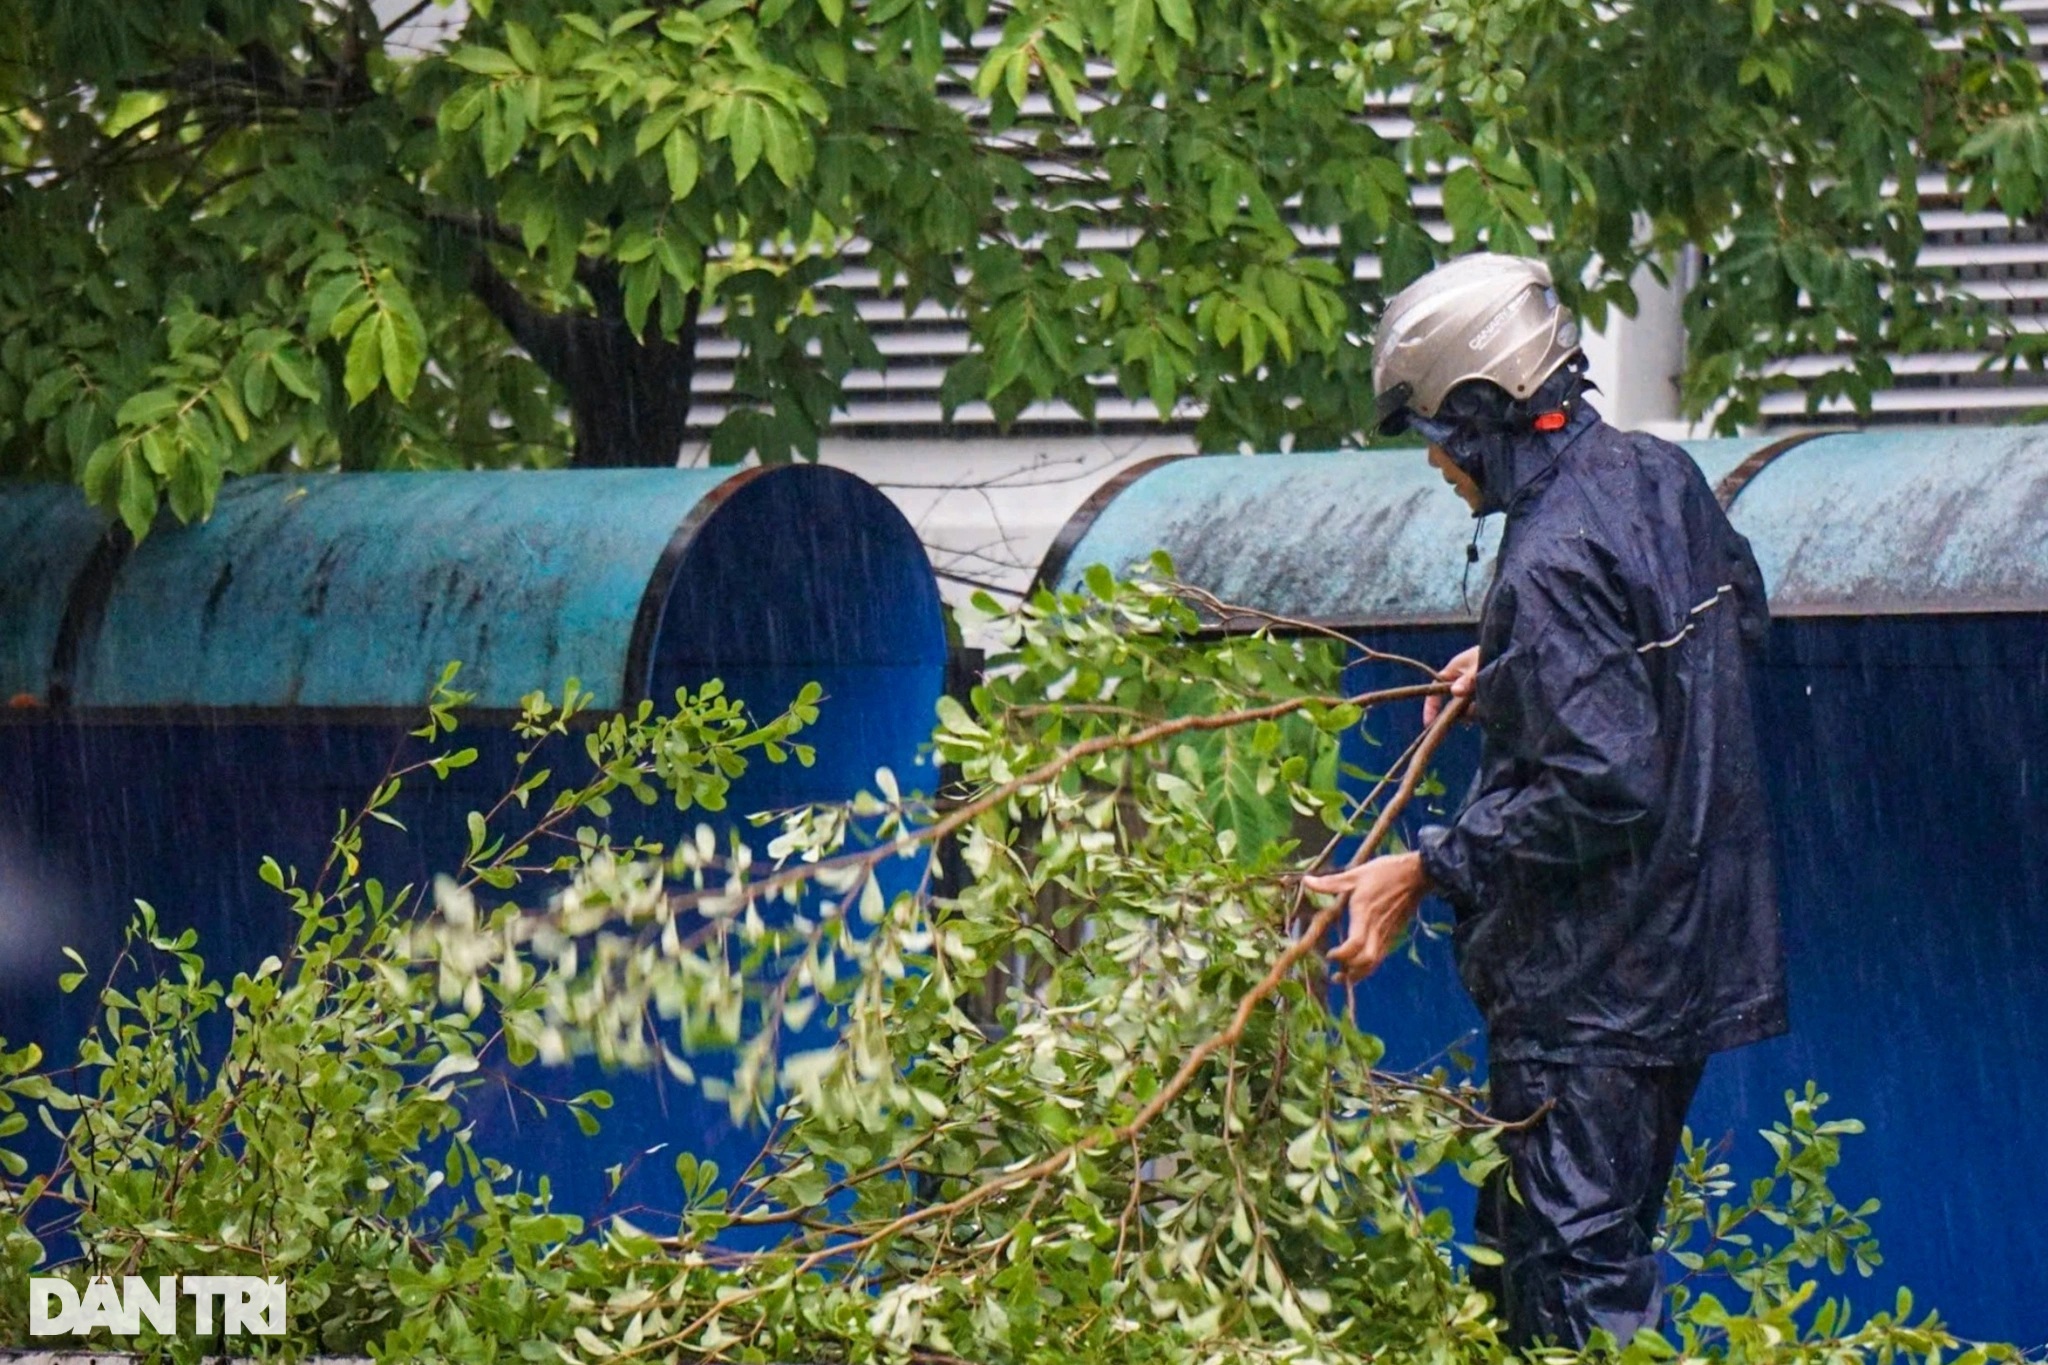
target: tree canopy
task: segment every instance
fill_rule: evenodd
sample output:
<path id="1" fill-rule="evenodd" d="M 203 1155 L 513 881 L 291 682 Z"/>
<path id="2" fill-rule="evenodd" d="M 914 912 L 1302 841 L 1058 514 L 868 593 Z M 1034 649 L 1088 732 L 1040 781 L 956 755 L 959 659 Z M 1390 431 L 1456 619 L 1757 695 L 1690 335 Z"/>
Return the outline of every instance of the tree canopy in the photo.
<path id="1" fill-rule="evenodd" d="M 1926 14 L 1850 0 L 1214 0 L 710 0 L 638 8 L 627 0 L 473 0 L 454 40 L 424 53 L 401 52 L 369 0 L 0 0 L 0 471 L 73 480 L 142 534 L 164 499 L 181 519 L 205 513 L 223 476 L 281 466 L 383 468 L 671 462 L 683 437 L 699 312 L 717 307 L 741 354 L 714 459 L 812 454 L 851 370 L 882 360 L 838 274 L 869 269 L 908 307 L 931 300 L 965 317 L 974 343 L 945 376 L 949 405 L 986 399 L 1003 420 L 1045 398 L 1091 412 L 1097 374 L 1166 411 L 1196 404 L 1205 446 L 1357 443 L 1368 429 L 1368 338 L 1380 298 L 1449 252 L 1479 246 L 1547 253 L 1592 320 L 1632 303 L 1628 280 L 1686 243 L 1707 251 L 1688 298 L 1687 404 L 1743 420 L 1787 353 L 1840 352 L 1846 367 L 1815 390 L 1863 399 L 1886 380 L 1887 347 L 2030 348 L 1917 258 L 1922 176 L 1962 183 L 1972 203 L 2032 214 L 2048 177 L 2048 123 L 2023 27 L 1990 4 L 1937 0 Z M 1439 181 L 1449 242 L 1432 235 L 1418 190 Z M 1413 118 L 1366 117 L 1391 98 Z"/>

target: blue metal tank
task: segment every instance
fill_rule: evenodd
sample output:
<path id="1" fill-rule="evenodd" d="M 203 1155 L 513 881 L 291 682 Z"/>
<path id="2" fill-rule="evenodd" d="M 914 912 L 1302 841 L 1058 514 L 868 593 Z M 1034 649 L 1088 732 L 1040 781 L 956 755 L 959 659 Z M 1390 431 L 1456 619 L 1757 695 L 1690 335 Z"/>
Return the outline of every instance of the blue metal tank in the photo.
<path id="1" fill-rule="evenodd" d="M 461 687 L 476 693 L 459 738 L 482 752 L 477 764 L 402 797 L 403 832 L 373 825 L 364 860 L 388 885 L 429 876 L 462 856 L 466 814 L 502 794 L 517 745 L 506 726 L 524 694 L 578 679 L 606 712 L 719 677 L 760 715 L 773 715 L 808 680 L 824 686 L 815 767 L 755 765 L 733 792 L 728 816 L 851 795 L 888 765 L 910 790 L 932 785 L 923 755 L 947 652 L 935 583 L 913 529 L 874 488 L 839 470 L 794 468 L 269 476 L 230 481 L 205 524 L 161 527 L 136 548 L 68 488 L 17 486 L 0 490 L 0 896 L 0 1036 L 67 1056 L 91 1002 L 55 992 L 67 946 L 104 971 L 138 896 L 172 924 L 196 927 L 210 963 L 247 969 L 289 941 L 288 911 L 254 876 L 265 854 L 310 872 L 321 865 L 340 810 L 358 807 L 408 739 L 444 663 L 462 660 Z M 736 1175 L 760 1144 L 716 1106 L 664 1079 L 578 1066 L 521 1072 L 518 1083 L 557 1097 L 602 1085 L 617 1099 L 598 1138 L 586 1140 L 561 1110 L 542 1123 L 507 1077 L 475 1099 L 479 1146 L 553 1182 L 559 1204 L 587 1215 L 630 1204 L 675 1209 L 674 1153 L 687 1147 Z M 705 816 L 627 803 L 613 829 L 670 840 Z M 613 1196 L 603 1170 L 664 1144 Z"/>
<path id="2" fill-rule="evenodd" d="M 1884 1264 L 1872 1280 L 1837 1284 L 1863 1310 L 1888 1309 L 1899 1284 L 1969 1337 L 2048 1343 L 2048 1165 L 2027 1134 L 2048 1107 L 2048 511 L 2048 428 L 1913 430 L 1695 442 L 1687 447 L 1755 549 L 1772 597 L 1774 637 L 1757 689 L 1791 975 L 1793 1030 L 1789 1037 L 1715 1058 L 1691 1117 L 1697 1136 L 1730 1139 L 1738 1176 L 1768 1162 L 1754 1131 L 1783 1115 L 1783 1094 L 1812 1078 L 1870 1132 L 1848 1141 L 1836 1186 L 1850 1203 L 1876 1195 Z M 1187 579 L 1235 603 L 1347 631 L 1380 649 L 1439 662 L 1469 644 L 1499 528 L 1495 517 L 1475 541 L 1471 516 L 1415 450 L 1172 459 L 1134 470 L 1087 505 L 1056 543 L 1040 581 L 1072 587 L 1091 563 L 1124 569 L 1163 547 Z M 1422 938 L 1415 963 L 1397 958 L 1358 993 L 1360 1025 L 1388 1039 L 1392 1061 L 1416 1065 L 1466 1050 L 1483 1062 L 1476 1015 L 1455 979 L 1445 938 Z M 1441 770 L 1455 801 L 1476 763 L 1476 738 L 1465 733 L 1446 746 Z M 1402 740 L 1419 726 L 1419 703 L 1370 721 L 1373 740 Z M 1387 751 L 1359 738 L 1348 756 L 1370 769 Z M 1360 689 L 1392 678 L 1387 666 L 1354 665 Z M 1452 1182 L 1442 1197 L 1469 1218 L 1470 1195 Z"/>

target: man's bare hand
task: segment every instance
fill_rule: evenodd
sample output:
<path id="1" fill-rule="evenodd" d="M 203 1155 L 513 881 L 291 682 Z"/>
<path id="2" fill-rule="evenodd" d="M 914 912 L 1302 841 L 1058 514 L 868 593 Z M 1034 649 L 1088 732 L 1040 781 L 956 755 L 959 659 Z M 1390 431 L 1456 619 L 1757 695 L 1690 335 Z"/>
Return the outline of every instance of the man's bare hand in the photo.
<path id="1" fill-rule="evenodd" d="M 1348 909 L 1348 929 L 1343 941 L 1330 956 L 1339 977 L 1348 986 L 1366 978 L 1381 964 L 1411 920 L 1428 887 L 1419 854 L 1411 852 L 1376 858 L 1350 869 L 1325 876 L 1304 877 L 1303 886 L 1312 893 L 1341 896 Z"/>
<path id="2" fill-rule="evenodd" d="M 1475 645 L 1455 656 L 1435 675 L 1438 681 L 1450 683 L 1452 697 L 1466 697 L 1472 693 L 1480 663 L 1479 647 Z M 1423 720 L 1425 726 L 1434 724 L 1446 699 L 1439 694 L 1424 699 Z"/>

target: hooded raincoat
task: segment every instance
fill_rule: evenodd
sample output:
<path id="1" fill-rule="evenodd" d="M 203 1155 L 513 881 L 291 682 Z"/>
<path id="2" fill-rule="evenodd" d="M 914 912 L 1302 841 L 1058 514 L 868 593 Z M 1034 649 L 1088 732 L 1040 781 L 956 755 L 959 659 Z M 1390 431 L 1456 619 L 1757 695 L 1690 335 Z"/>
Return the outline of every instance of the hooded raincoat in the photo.
<path id="1" fill-rule="evenodd" d="M 1482 729 L 1480 773 L 1454 824 L 1423 829 L 1419 842 L 1425 874 L 1455 911 L 1459 972 L 1488 1025 L 1490 1055 L 1497 1061 L 1624 1067 L 1683 1065 L 1787 1029 L 1783 962 L 1747 670 L 1768 633 L 1763 583 L 1747 542 L 1733 530 L 1696 465 L 1672 444 L 1615 430 L 1582 404 L 1563 431 L 1477 437 L 1450 452 L 1480 482 L 1484 510 L 1507 517 L 1495 577 L 1483 606 L 1472 714 Z"/>

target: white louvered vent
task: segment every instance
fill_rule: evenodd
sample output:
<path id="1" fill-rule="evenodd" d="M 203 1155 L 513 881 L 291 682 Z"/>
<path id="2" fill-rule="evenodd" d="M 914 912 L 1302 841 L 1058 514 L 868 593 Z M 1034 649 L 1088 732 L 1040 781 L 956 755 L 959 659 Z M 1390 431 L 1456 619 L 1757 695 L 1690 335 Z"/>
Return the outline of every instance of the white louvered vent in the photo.
<path id="1" fill-rule="evenodd" d="M 883 370 L 855 372 L 846 380 L 846 407 L 834 423 L 835 437 L 892 439 L 992 438 L 998 431 L 986 404 L 967 404 L 947 424 L 938 397 L 946 367 L 967 350 L 967 331 L 959 319 L 928 303 L 906 317 L 900 302 L 879 292 L 875 271 L 854 266 L 834 282 L 853 290 L 887 364 Z M 1927 232 L 1923 264 L 1952 269 L 1962 286 L 2025 330 L 2048 330 L 2048 229 L 2010 225 L 1998 212 L 1967 212 L 1942 175 L 1923 176 L 1919 188 Z M 1988 367 L 1982 354 L 1906 354 L 1893 359 L 1894 387 L 1875 395 L 1867 424 L 2007 421 L 2048 411 L 2048 373 Z M 1187 435 L 1200 411 L 1188 407 L 1163 423 L 1149 401 L 1127 399 L 1108 375 L 1095 381 L 1098 402 L 1093 426 L 1062 402 L 1026 408 L 1009 431 L 1016 437 Z M 700 320 L 692 434 L 701 441 L 724 415 L 730 398 L 737 344 L 721 332 L 721 312 L 712 308 Z M 999 29 L 991 27 L 975 35 L 971 49 L 955 44 L 955 64 L 942 79 L 950 103 L 971 115 L 983 108 L 968 89 L 977 55 L 999 42 Z M 1762 406 L 1764 427 L 1812 426 L 1803 389 L 1771 395 Z M 2028 22 L 2037 59 L 2048 72 L 2048 0 L 2005 0 L 2007 8 Z M 1410 128 L 1404 100 L 1396 95 L 1366 115 L 1387 137 L 1403 137 Z M 1447 240 L 1438 185 L 1418 186 L 1415 199 L 1426 228 Z M 1841 365 L 1837 358 L 1813 354 L 1783 363 L 1781 370 L 1800 379 L 1813 379 Z M 1034 96 L 1014 137 L 1034 137 L 1052 115 L 1042 96 Z M 1822 408 L 1821 423 L 1856 421 L 1845 399 Z M 1119 250 L 1127 244 L 1103 233 L 1088 249 Z M 1302 231 L 1304 244 L 1316 251 L 1319 233 Z M 1358 268 L 1369 275 L 1378 264 L 1367 259 Z M 1090 74 L 1106 82 L 1105 68 Z"/>
<path id="2" fill-rule="evenodd" d="M 1987 353 L 1904 353 L 1891 357 L 1892 386 L 1873 395 L 1871 412 L 1859 421 L 1847 399 L 1828 399 L 1817 417 L 1807 414 L 1804 389 L 1770 395 L 1761 406 L 1767 429 L 1820 425 L 1979 424 L 2039 419 L 2048 409 L 2048 373 L 2026 367 L 2009 370 Z M 1918 187 L 1926 232 L 1921 265 L 1953 271 L 1959 289 L 2004 317 L 2006 327 L 2023 334 L 2048 330 L 2048 232 L 2033 224 L 2010 224 L 2000 212 L 1967 212 L 1943 175 L 1922 176 Z M 1785 362 L 1778 370 L 1803 381 L 1843 368 L 1839 358 L 1812 354 Z M 2007 0 L 2009 8 L 2034 10 L 2048 19 L 2048 0 Z M 2036 60 L 2048 69 L 2048 32 L 2035 29 Z"/>
<path id="3" fill-rule="evenodd" d="M 947 424 L 938 395 L 946 368 L 968 350 L 968 332 L 960 319 L 927 302 L 906 318 L 901 302 L 878 291 L 876 272 L 855 265 L 834 279 L 835 284 L 852 290 L 887 365 L 883 370 L 851 373 L 845 383 L 846 406 L 833 423 L 834 436 L 862 439 L 990 438 L 999 432 L 986 403 L 964 404 Z M 1127 437 L 1187 436 L 1201 410 L 1188 404 L 1163 423 L 1151 401 L 1127 399 L 1109 374 L 1092 382 L 1098 399 L 1093 424 L 1063 402 L 1033 404 L 1008 429 L 1012 436 L 1040 438 L 1089 435 Z M 694 439 L 705 441 L 730 403 L 738 344 L 721 331 L 722 312 L 714 307 L 700 316 L 691 429 Z M 955 60 L 940 79 L 946 101 L 974 118 L 987 108 L 970 90 L 978 55 L 999 44 L 1001 28 L 992 25 L 975 34 L 970 47 L 948 38 Z M 1034 94 L 1026 103 L 1020 123 L 1002 138 L 1031 146 L 1054 117 L 1046 97 Z M 1411 128 L 1404 97 L 1367 111 L 1367 118 L 1387 137 L 1403 137 Z M 1431 184 L 1418 191 L 1416 202 L 1425 227 L 1446 241 L 1450 232 L 1440 218 L 1441 191 Z M 1113 232 L 1082 233 L 1083 250 L 1126 251 L 1131 241 Z M 1309 252 L 1334 253 L 1334 232 L 1297 229 Z M 1089 74 L 1099 89 L 1112 78 L 1109 66 L 1091 64 Z M 1085 151 L 1086 137 L 1067 133 L 1068 146 Z M 1365 278 L 1377 270 L 1376 260 L 1359 263 Z M 848 255 L 857 261 L 862 245 L 855 242 Z"/>
<path id="4" fill-rule="evenodd" d="M 1870 413 L 1859 418 L 1849 399 L 1826 399 L 1816 415 L 1807 413 L 1807 381 L 1847 368 L 1839 356 L 1805 355 L 1784 362 L 1773 368 L 1802 382 L 1800 388 L 1767 396 L 1760 407 L 1764 430 L 1832 426 L 1982 424 L 2041 419 L 2048 410 L 2048 374 L 2031 368 L 2008 368 L 1989 353 L 1909 353 L 1891 355 L 1892 385 L 1872 396 Z M 2011 331 L 2025 333 L 2048 330 L 2048 233 L 2035 224 L 2010 224 L 2001 212 L 1970 212 L 1943 173 L 1919 176 L 1917 188 L 1925 233 L 1919 264 L 1949 272 L 1958 290 L 1998 314 Z M 2026 24 L 2031 57 L 2048 76 L 2048 0 L 2002 0 L 2003 9 Z M 1937 46 L 1954 50 L 1960 40 L 1938 39 Z M 1912 8 L 1916 0 L 1891 0 Z"/>

